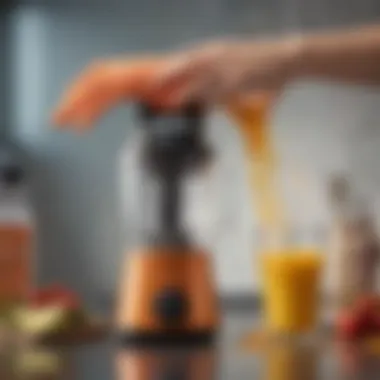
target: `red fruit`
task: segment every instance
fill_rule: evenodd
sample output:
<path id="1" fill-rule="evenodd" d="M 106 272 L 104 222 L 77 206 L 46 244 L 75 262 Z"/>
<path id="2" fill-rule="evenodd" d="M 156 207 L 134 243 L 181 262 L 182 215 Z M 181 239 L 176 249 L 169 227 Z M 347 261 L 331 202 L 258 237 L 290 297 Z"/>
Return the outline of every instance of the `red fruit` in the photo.
<path id="1" fill-rule="evenodd" d="M 380 330 L 380 301 L 378 296 L 374 295 L 367 295 L 369 296 L 364 296 L 359 299 L 356 304 L 354 309 L 354 313 L 358 315 L 364 330 L 369 334 L 372 334 Z"/>
<path id="2" fill-rule="evenodd" d="M 76 295 L 68 294 L 57 294 L 57 295 L 51 302 L 51 304 L 58 304 L 69 310 L 75 310 L 79 309 L 81 304 L 77 296 Z"/>
<path id="3" fill-rule="evenodd" d="M 338 317 L 336 324 L 337 329 L 337 333 L 339 337 L 345 340 L 352 340 L 356 339 L 359 335 L 360 331 L 360 322 L 357 317 L 351 314 L 347 313 L 345 313 Z"/>
<path id="4" fill-rule="evenodd" d="M 36 291 L 32 296 L 30 300 L 32 306 L 37 307 L 52 306 L 50 305 L 58 304 L 68 309 L 72 310 L 80 308 L 81 304 L 79 297 L 76 294 L 60 285 L 53 285 Z"/>
<path id="5" fill-rule="evenodd" d="M 376 313 L 374 313 L 372 317 L 372 321 L 373 327 L 376 333 L 380 333 L 380 313 L 378 312 Z"/>
<path id="6" fill-rule="evenodd" d="M 380 314 L 378 310 L 372 310 L 370 314 L 366 317 L 367 328 L 370 334 L 374 335 L 375 334 L 379 334 L 380 332 Z"/>
<path id="7" fill-rule="evenodd" d="M 368 317 L 373 314 L 376 310 L 380 310 L 380 304 L 379 297 L 378 297 L 374 295 L 366 295 L 368 296 L 363 296 L 357 300 L 357 301 L 354 306 L 354 312 L 360 314 L 364 319 L 364 317 Z"/>

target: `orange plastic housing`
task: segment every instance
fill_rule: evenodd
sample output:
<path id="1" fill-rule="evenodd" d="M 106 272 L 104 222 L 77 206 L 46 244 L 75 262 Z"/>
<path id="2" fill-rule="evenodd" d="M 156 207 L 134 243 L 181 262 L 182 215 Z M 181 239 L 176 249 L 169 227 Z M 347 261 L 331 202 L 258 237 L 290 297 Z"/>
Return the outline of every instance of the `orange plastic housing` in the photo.
<path id="1" fill-rule="evenodd" d="M 201 252 L 182 252 L 151 248 L 147 248 L 132 253 L 128 253 L 122 275 L 120 287 L 116 320 L 118 329 L 122 331 L 130 331 L 146 333 L 153 332 L 178 331 L 214 331 L 217 327 L 219 322 L 218 303 L 211 269 L 208 256 Z M 156 298 L 167 289 L 176 289 L 185 297 L 187 304 L 186 312 L 180 323 L 169 326 L 162 322 L 155 309 Z"/>

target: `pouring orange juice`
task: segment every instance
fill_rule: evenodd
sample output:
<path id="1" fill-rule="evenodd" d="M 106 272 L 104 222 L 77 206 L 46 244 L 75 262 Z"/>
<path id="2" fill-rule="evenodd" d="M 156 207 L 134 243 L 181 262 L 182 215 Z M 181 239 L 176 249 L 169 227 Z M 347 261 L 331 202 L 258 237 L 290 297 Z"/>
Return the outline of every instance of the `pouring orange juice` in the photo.
<path id="1" fill-rule="evenodd" d="M 228 107 L 229 113 L 236 122 L 243 137 L 251 183 L 253 195 L 253 207 L 266 233 L 270 238 L 260 257 L 263 280 L 264 318 L 266 327 L 270 332 L 291 333 L 301 333 L 312 329 L 317 324 L 318 312 L 319 288 L 322 263 L 321 256 L 317 249 L 311 249 L 286 243 L 288 230 L 282 200 L 275 182 L 277 165 L 271 138 L 271 131 L 269 125 L 269 113 L 273 96 L 263 94 L 250 96 L 231 103 Z"/>
<path id="2" fill-rule="evenodd" d="M 317 252 L 298 250 L 284 244 L 283 239 L 286 234 L 286 225 L 281 201 L 274 182 L 276 165 L 271 139 L 268 118 L 272 97 L 265 94 L 251 96 L 229 102 L 227 108 L 230 114 L 237 123 L 244 140 L 251 177 L 252 189 L 255 198 L 254 208 L 257 212 L 262 225 L 277 247 L 277 254 L 263 254 L 264 293 L 266 320 L 269 328 L 297 331 L 311 328 L 315 321 L 317 290 L 321 262 Z M 145 87 L 163 61 L 155 57 L 147 57 L 127 62 L 117 60 L 89 71 L 75 81 L 63 98 L 54 115 L 54 123 L 58 125 L 73 125 L 76 130 L 84 130 L 93 125 L 95 120 L 113 105 L 123 100 L 129 100 L 144 97 Z M 155 99 L 160 105 L 163 99 Z M 103 89 L 99 97 L 99 88 Z"/>

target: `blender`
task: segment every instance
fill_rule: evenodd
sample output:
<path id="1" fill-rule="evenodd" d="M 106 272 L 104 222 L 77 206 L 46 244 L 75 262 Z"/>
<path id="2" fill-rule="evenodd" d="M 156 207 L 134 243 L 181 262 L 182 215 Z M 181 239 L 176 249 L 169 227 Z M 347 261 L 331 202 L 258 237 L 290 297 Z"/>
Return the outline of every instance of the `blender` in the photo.
<path id="1" fill-rule="evenodd" d="M 139 234 L 140 240 L 138 248 L 126 253 L 126 261 L 122 271 L 116 318 L 117 328 L 124 344 L 158 344 L 169 343 L 200 344 L 212 342 L 218 326 L 218 311 L 217 298 L 210 263 L 202 241 L 202 235 L 210 222 L 206 217 L 208 205 L 200 202 L 199 196 L 207 187 L 213 162 L 213 154 L 205 139 L 203 122 L 205 117 L 204 110 L 198 105 L 192 103 L 177 111 L 167 111 L 145 104 L 140 104 L 140 125 L 142 137 L 138 152 L 136 170 L 140 171 L 142 180 L 138 190 L 141 200 L 138 211 L 143 217 Z"/>

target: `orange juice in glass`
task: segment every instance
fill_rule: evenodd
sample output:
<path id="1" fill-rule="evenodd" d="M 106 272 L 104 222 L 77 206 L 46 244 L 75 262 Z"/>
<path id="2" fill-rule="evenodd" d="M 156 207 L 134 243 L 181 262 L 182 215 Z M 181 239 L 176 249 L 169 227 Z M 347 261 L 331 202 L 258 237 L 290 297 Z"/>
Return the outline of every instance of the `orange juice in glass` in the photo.
<path id="1" fill-rule="evenodd" d="M 266 327 L 269 332 L 286 334 L 310 332 L 316 325 L 318 320 L 319 304 L 319 292 L 322 267 L 322 259 L 321 255 L 317 250 L 311 249 L 292 249 L 287 249 L 271 252 L 266 252 L 262 257 L 263 290 L 264 310 L 264 320 Z"/>
<path id="2" fill-rule="evenodd" d="M 227 109 L 243 138 L 247 162 L 247 168 L 250 174 L 253 205 L 253 211 L 257 216 L 260 223 L 269 238 L 268 245 L 282 248 L 263 254 L 263 278 L 264 286 L 263 291 L 265 307 L 265 322 L 269 331 L 288 333 L 306 332 L 312 329 L 317 323 L 319 294 L 322 261 L 319 252 L 314 249 L 301 249 L 281 243 L 286 238 L 289 227 L 287 221 L 283 199 L 276 183 L 278 165 L 270 122 L 270 115 L 275 98 L 275 94 L 267 93 L 248 95 L 230 102 Z"/>

